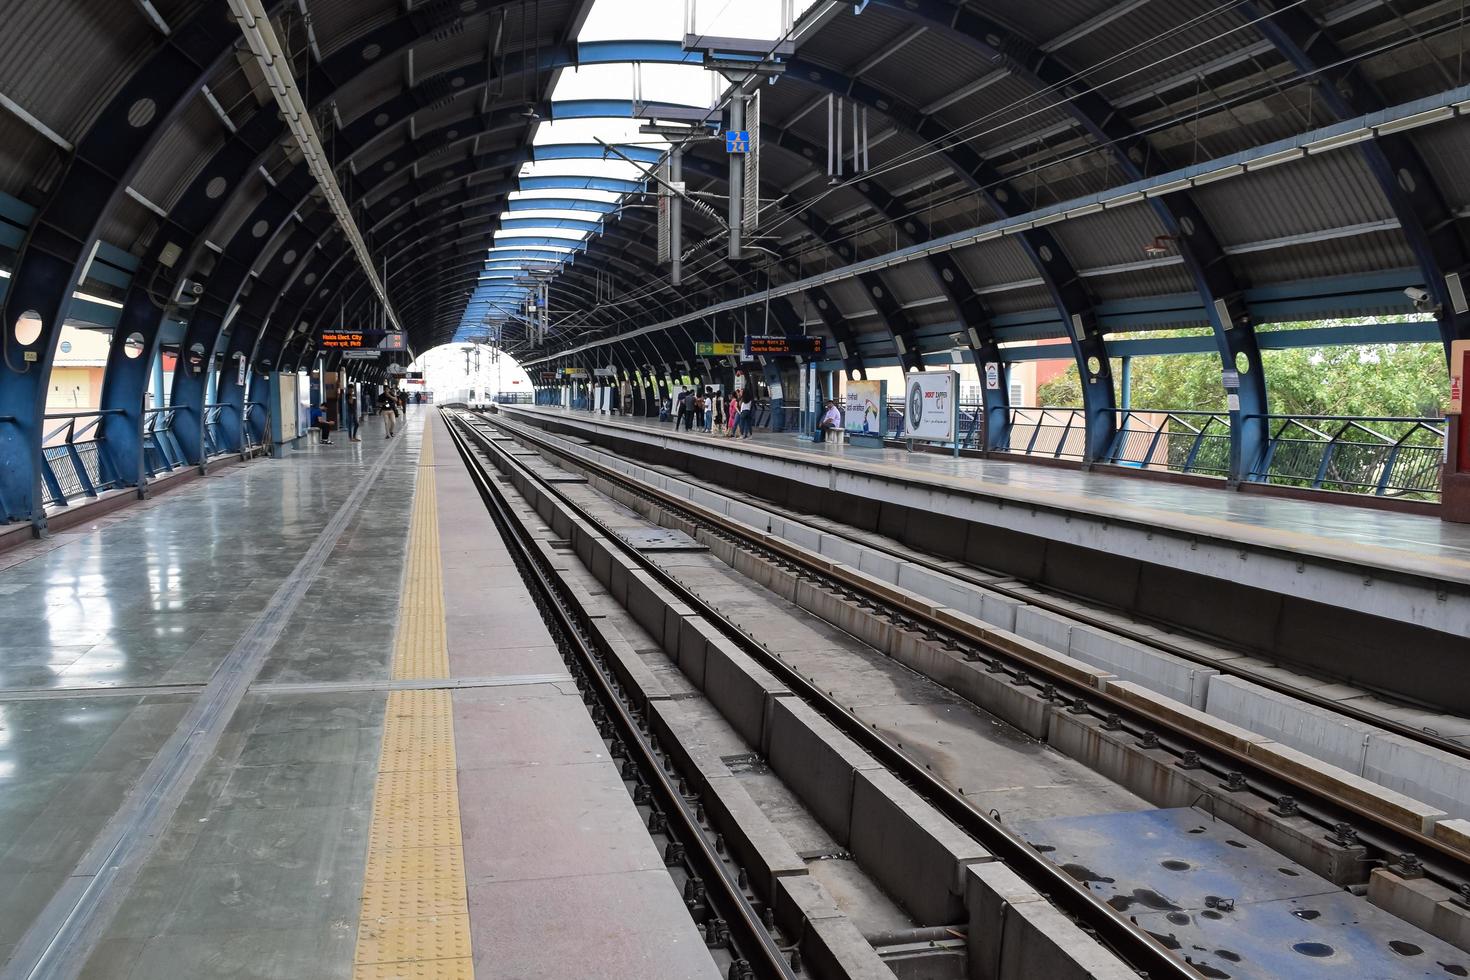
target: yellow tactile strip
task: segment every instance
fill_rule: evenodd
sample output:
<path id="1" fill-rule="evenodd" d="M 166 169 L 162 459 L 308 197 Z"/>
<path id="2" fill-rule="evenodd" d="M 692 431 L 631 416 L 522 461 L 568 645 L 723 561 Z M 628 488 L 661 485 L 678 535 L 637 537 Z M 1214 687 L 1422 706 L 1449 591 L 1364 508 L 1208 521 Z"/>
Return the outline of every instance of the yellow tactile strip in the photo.
<path id="1" fill-rule="evenodd" d="M 449 691 L 402 691 L 389 694 L 374 801 L 354 967 L 355 980 L 386 978 L 474 978 L 456 777 L 452 705 Z M 397 679 L 429 679 L 449 677 L 445 630 L 431 430 L 426 424 L 409 535 L 407 575 L 395 643 L 391 677 Z"/>

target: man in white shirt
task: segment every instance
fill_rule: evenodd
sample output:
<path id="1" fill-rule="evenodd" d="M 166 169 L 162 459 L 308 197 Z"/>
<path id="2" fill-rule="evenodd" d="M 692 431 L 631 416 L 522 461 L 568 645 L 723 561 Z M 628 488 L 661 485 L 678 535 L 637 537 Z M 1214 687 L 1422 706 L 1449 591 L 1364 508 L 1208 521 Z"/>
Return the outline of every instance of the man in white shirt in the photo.
<path id="1" fill-rule="evenodd" d="M 825 403 L 825 411 L 818 425 L 816 432 L 813 437 L 813 441 L 820 443 L 825 442 L 827 430 L 839 429 L 842 424 L 842 416 L 834 401 L 828 399 Z"/>

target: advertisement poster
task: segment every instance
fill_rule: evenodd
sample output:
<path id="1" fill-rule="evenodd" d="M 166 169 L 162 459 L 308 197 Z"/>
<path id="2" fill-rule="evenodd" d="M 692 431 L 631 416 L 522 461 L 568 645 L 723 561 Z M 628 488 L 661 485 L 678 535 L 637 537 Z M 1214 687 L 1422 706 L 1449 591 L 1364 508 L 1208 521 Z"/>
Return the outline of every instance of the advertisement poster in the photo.
<path id="1" fill-rule="evenodd" d="M 952 372 L 920 372 L 909 375 L 906 380 L 907 390 L 905 400 L 905 438 L 925 441 L 944 442 L 954 441 L 958 387 L 958 373 Z"/>
<path id="2" fill-rule="evenodd" d="M 884 434 L 885 422 L 885 383 L 880 381 L 849 381 L 846 386 L 844 409 L 844 428 L 848 433 L 879 435 Z"/>
<path id="3" fill-rule="evenodd" d="M 1447 414 L 1462 414 L 1467 380 L 1467 367 L 1470 367 L 1470 340 L 1454 340 L 1451 345 L 1450 368 L 1450 393 Z"/>

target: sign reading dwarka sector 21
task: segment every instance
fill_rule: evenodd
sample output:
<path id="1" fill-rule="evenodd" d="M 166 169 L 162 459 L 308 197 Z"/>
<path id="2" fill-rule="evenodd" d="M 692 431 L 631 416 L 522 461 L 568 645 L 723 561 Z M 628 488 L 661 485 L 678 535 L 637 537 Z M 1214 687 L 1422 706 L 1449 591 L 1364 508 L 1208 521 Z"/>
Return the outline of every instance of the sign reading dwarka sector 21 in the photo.
<path id="1" fill-rule="evenodd" d="M 824 338 L 813 336 L 749 335 L 745 338 L 744 353 L 747 358 L 758 356 L 776 357 L 787 356 L 814 356 L 824 352 Z"/>

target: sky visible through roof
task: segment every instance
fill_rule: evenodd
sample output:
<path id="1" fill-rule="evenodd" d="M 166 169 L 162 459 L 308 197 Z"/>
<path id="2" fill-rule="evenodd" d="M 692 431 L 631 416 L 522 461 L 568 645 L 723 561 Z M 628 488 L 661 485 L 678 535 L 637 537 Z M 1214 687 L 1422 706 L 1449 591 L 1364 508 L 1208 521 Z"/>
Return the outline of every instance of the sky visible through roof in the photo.
<path id="1" fill-rule="evenodd" d="M 708 109 L 716 105 L 727 84 L 723 76 L 707 70 L 678 49 L 686 27 L 686 0 L 596 0 L 577 38 L 583 54 L 580 67 L 558 70 L 550 87 L 551 117 L 536 119 L 531 140 L 532 159 L 519 170 L 520 190 L 513 191 L 455 339 L 495 339 L 500 325 L 524 318 L 533 274 L 563 269 L 645 181 L 670 144 L 663 137 L 638 132 L 644 120 L 633 117 L 635 105 L 651 103 Z M 707 36 L 776 39 L 783 34 L 783 0 L 694 0 L 694 31 Z M 795 17 L 816 1 L 795 0 Z M 621 154 L 605 151 L 602 142 L 616 147 Z"/>

